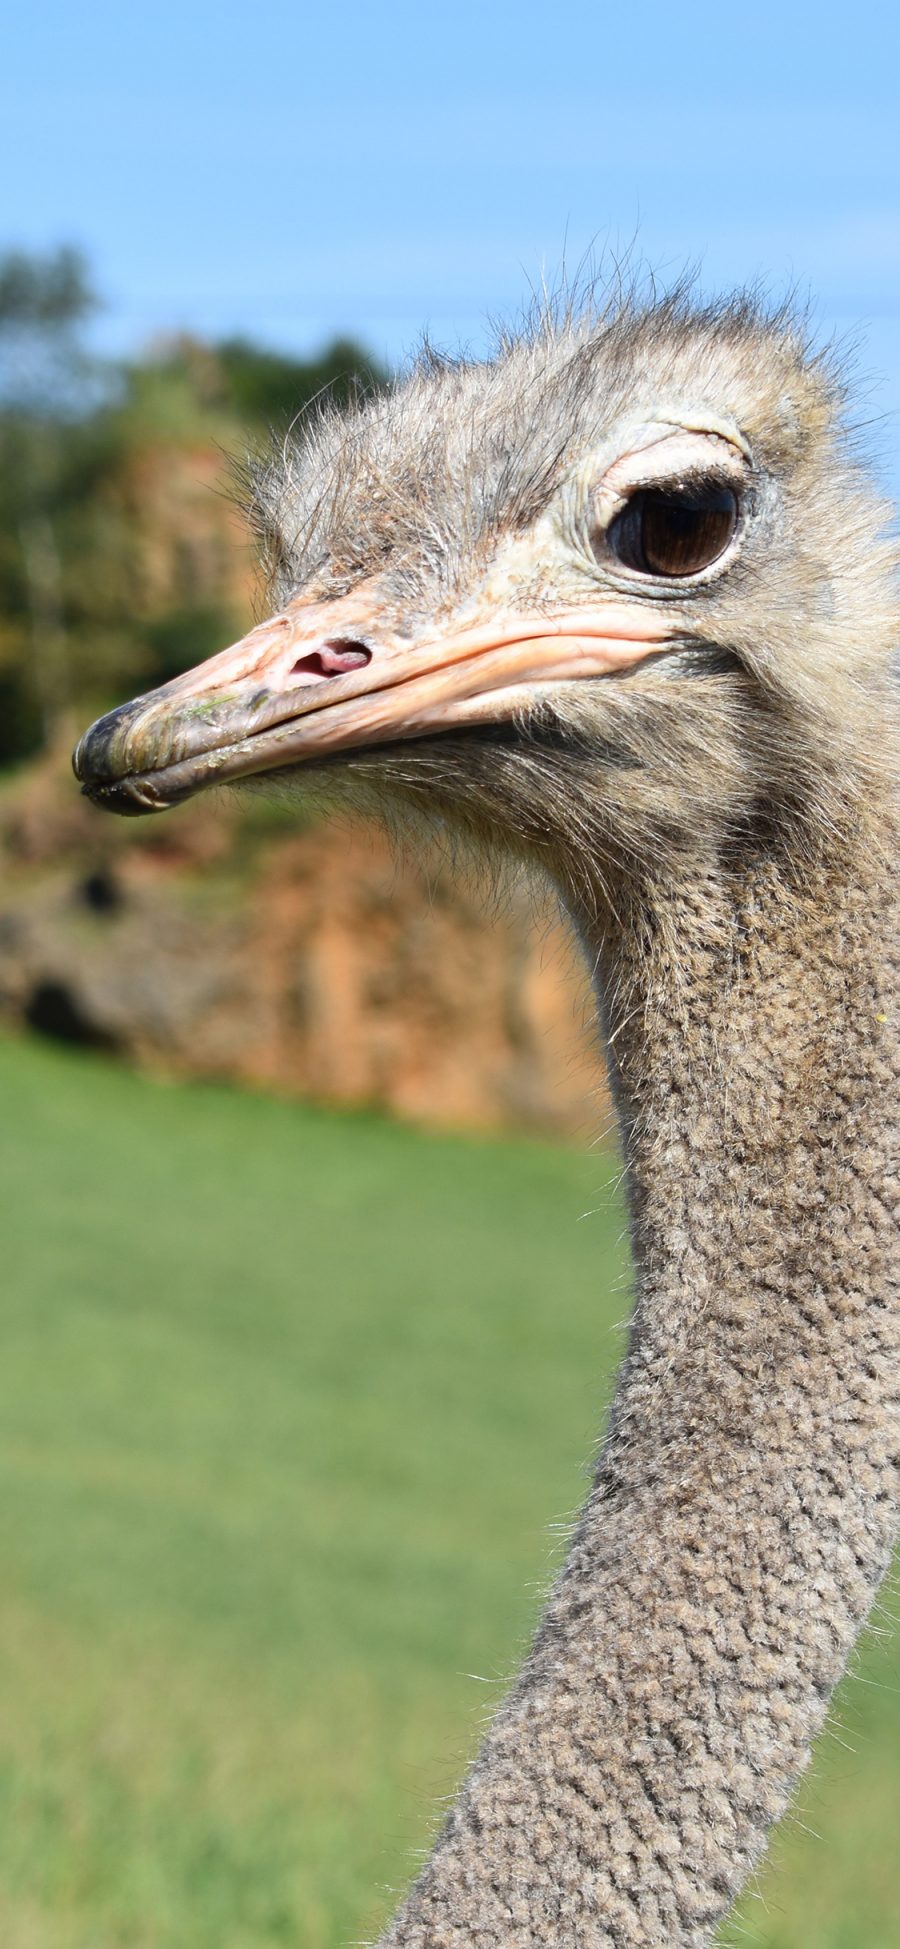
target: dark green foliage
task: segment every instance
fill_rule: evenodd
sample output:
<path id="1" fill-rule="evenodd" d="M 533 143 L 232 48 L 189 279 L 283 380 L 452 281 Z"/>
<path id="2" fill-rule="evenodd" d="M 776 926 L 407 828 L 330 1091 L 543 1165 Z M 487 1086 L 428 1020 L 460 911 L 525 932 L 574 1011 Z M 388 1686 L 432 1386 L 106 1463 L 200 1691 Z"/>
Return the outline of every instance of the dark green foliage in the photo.
<path id="1" fill-rule="evenodd" d="M 24 667 L 15 665 L 10 668 L 0 668 L 0 768 L 39 751 L 43 740 L 43 726 L 37 704 Z"/>
<path id="2" fill-rule="evenodd" d="M 0 262 L 0 327 L 15 324 L 27 329 L 66 327 L 78 322 L 93 308 L 95 301 L 90 288 L 83 259 L 77 251 L 65 246 L 44 258 L 10 250 Z"/>
<path id="3" fill-rule="evenodd" d="M 250 341 L 237 338 L 219 344 L 217 354 L 227 387 L 228 403 L 240 417 L 278 429 L 320 395 L 328 393 L 341 405 L 347 404 L 361 388 L 368 390 L 385 385 L 387 374 L 352 340 L 336 339 L 318 359 L 304 362 L 254 346 Z"/>

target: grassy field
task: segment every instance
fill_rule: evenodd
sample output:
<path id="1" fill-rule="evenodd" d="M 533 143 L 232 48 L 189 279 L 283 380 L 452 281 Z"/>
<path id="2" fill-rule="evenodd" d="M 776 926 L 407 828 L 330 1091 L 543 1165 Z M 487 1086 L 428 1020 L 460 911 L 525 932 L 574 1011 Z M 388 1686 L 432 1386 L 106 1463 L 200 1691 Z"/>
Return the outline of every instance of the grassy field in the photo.
<path id="1" fill-rule="evenodd" d="M 537 1146 L 426 1138 L 370 1119 L 333 1116 L 211 1088 L 167 1087 L 52 1048 L 0 1042 L 2 1253 L 0 1397 L 0 1946 L 13 1949 L 333 1949 L 374 1932 L 426 1840 L 437 1797 L 449 1791 L 525 1639 L 583 1482 L 582 1465 L 607 1396 L 627 1297 L 612 1163 Z M 865 1651 L 817 1767 L 733 1938 L 769 1949 L 895 1949 L 900 1937 L 900 1654 L 888 1631 Z"/>

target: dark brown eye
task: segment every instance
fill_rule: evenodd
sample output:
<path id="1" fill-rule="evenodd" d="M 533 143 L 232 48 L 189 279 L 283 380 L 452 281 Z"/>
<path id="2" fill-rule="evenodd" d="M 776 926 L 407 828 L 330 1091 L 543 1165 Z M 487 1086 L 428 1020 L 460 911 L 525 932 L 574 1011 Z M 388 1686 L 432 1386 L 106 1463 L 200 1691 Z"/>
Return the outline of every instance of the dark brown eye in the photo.
<path id="1" fill-rule="evenodd" d="M 712 564 L 724 551 L 736 531 L 739 504 L 733 489 L 720 483 L 692 484 L 637 490 L 607 530 L 607 544 L 622 565 L 646 574 L 664 577 L 687 577 Z"/>

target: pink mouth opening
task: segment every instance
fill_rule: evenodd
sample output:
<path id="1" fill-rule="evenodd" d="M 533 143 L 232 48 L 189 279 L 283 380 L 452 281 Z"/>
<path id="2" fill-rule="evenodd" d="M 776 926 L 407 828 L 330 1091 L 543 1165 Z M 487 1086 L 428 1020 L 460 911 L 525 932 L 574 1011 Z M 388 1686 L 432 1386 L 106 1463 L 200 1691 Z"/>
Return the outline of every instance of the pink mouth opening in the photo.
<path id="1" fill-rule="evenodd" d="M 350 639 L 334 638 L 297 660 L 292 666 L 290 675 L 322 679 L 339 676 L 367 665 L 371 660 L 372 652 L 362 643 Z"/>

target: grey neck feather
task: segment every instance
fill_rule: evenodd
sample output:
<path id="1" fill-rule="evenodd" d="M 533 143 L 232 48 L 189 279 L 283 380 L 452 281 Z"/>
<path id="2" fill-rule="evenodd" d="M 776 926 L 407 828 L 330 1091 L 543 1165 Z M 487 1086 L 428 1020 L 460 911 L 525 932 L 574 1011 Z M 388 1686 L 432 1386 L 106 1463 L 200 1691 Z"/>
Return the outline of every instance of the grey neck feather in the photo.
<path id="1" fill-rule="evenodd" d="M 632 1333 L 593 1487 L 533 1647 L 423 1872 L 382 1942 L 391 1949 L 621 1949 L 708 1944 L 785 1808 L 890 1556 L 897 1524 L 900 1415 L 897 926 L 888 873 L 862 838 L 855 857 L 817 868 L 792 887 L 765 854 L 738 870 L 692 869 L 643 900 L 612 933 L 582 911 L 579 927 L 600 970 L 603 1015 L 629 1173 L 637 1292 Z"/>

